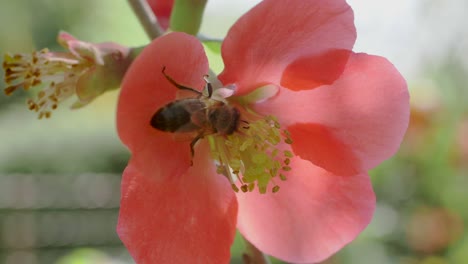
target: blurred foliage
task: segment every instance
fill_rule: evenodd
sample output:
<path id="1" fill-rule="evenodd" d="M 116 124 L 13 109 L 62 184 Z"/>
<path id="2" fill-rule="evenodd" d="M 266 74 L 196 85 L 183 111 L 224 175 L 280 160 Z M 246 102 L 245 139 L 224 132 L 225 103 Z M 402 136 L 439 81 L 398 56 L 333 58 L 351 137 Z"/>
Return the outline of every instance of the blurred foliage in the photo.
<path id="1" fill-rule="evenodd" d="M 27 109 L 26 99 L 38 91 L 17 91 L 11 96 L 0 95 L 0 135 L 3 139 L 0 143 L 0 263 L 28 264 L 41 263 L 132 263 L 131 259 L 115 233 L 120 195 L 120 176 L 130 155 L 119 141 L 115 131 L 115 108 L 117 92 L 103 96 L 96 103 L 81 111 L 72 111 L 65 105 L 59 107 L 50 120 L 37 120 L 36 115 Z M 114 41 L 130 45 L 142 45 L 147 39 L 125 1 L 82 1 L 22 0 L 18 1 L 0 0 L 0 36 L 0 53 L 26 53 L 47 47 L 51 50 L 62 51 L 56 40 L 57 33 L 62 29 L 80 38 L 95 42 Z M 4 83 L 0 81 L 0 88 L 4 88 Z M 83 246 L 90 249 L 82 250 Z"/>
<path id="2" fill-rule="evenodd" d="M 81 111 L 71 111 L 62 106 L 53 115 L 51 119 L 38 121 L 35 114 L 28 111 L 24 101 L 30 92 L 16 92 L 12 97 L 0 96 L 0 171 L 0 263 L 46 263 L 69 264 L 94 263 L 131 263 L 131 259 L 114 232 L 118 210 L 120 174 L 130 155 L 119 141 L 115 131 L 114 115 L 117 92 L 103 96 Z M 408 77 L 411 94 L 411 122 L 399 154 L 371 172 L 373 183 L 379 201 L 373 222 L 358 239 L 324 263 L 330 264 L 379 263 L 423 264 L 468 263 L 468 129 L 467 56 L 459 53 L 464 42 L 454 41 L 445 46 L 443 54 L 436 58 L 422 57 L 424 67 L 418 70 L 419 74 Z M 18 1 L 0 0 L 0 52 L 26 52 L 47 47 L 52 50 L 59 49 L 55 41 L 58 30 L 65 30 L 84 40 L 97 42 L 114 41 L 129 45 L 142 45 L 148 41 L 124 0 L 77 1 L 23 0 Z M 232 263 L 241 263 L 243 243 L 239 235 L 232 249 L 233 255 Z M 209 46 L 210 60 L 218 73 L 222 68 L 222 62 L 213 58 L 219 51 L 219 45 Z M 422 13 L 432 14 L 431 9 L 421 9 Z"/>

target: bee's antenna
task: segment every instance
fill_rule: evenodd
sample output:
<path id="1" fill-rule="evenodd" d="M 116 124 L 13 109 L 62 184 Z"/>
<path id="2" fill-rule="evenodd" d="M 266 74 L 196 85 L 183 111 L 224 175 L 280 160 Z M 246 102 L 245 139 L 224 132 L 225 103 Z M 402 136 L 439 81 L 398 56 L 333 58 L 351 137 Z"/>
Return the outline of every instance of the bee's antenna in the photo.
<path id="1" fill-rule="evenodd" d="M 168 81 L 179 89 L 184 90 L 192 91 L 198 95 L 202 95 L 202 93 L 201 92 L 196 90 L 192 88 L 181 85 L 174 80 L 168 75 L 165 72 L 166 67 L 164 66 L 163 65 L 162 72 L 163 74 Z"/>
<path id="2" fill-rule="evenodd" d="M 208 97 L 211 98 L 213 91 L 212 85 L 209 80 L 208 77 L 209 79 L 209 75 L 204 75 L 204 79 L 206 83 L 207 91 L 208 89 Z"/>

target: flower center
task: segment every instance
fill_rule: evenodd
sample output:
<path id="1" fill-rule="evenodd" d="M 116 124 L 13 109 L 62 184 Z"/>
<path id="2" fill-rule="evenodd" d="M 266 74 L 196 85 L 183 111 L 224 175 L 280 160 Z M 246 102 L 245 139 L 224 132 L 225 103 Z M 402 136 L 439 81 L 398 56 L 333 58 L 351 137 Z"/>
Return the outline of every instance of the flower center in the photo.
<path id="1" fill-rule="evenodd" d="M 38 94 L 36 100 L 28 100 L 29 109 L 38 113 L 39 119 L 46 117 L 50 117 L 51 111 L 57 108 L 58 103 L 73 95 L 75 91 L 76 82 L 85 69 L 90 66 L 69 54 L 63 53 L 52 53 L 45 49 L 40 51 L 36 51 L 31 54 L 16 54 L 14 55 L 6 54 L 4 58 L 3 67 L 5 71 L 5 81 L 7 85 L 4 91 L 6 95 L 10 95 L 15 91 L 20 88 L 27 90 L 32 87 L 43 84 L 45 87 Z"/>
<path id="2" fill-rule="evenodd" d="M 293 156 L 292 152 L 288 150 L 289 146 L 292 142 L 290 135 L 287 130 L 281 130 L 280 124 L 274 116 L 268 116 L 257 118 L 251 122 L 246 122 L 232 134 L 228 135 L 218 135 L 208 136 L 213 156 L 217 164 L 217 172 L 226 176 L 231 183 L 233 190 L 237 192 L 240 190 L 244 192 L 252 191 L 257 187 L 260 193 L 266 193 L 270 186 L 273 193 L 277 192 L 280 187 L 274 182 L 279 179 L 285 181 L 286 177 L 282 172 L 291 170 L 290 164 L 290 160 Z"/>

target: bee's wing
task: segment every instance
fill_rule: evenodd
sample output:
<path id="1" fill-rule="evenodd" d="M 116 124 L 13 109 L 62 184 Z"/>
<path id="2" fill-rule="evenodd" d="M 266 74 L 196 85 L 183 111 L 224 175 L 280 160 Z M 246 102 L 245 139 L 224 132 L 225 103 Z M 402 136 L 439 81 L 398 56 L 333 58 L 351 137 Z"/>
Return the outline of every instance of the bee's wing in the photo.
<path id="1" fill-rule="evenodd" d="M 173 134 L 174 139 L 177 141 L 189 141 L 193 140 L 196 136 L 205 131 L 209 130 L 209 126 L 207 130 L 206 125 L 206 123 L 205 110 L 198 110 L 200 111 L 192 112 L 191 115 L 191 122 L 185 124 L 179 127 Z"/>
<path id="2" fill-rule="evenodd" d="M 190 113 L 190 118 L 191 122 L 181 126 L 180 132 L 185 132 L 192 131 L 195 129 L 201 132 L 201 131 L 210 133 L 212 129 L 212 125 L 208 119 L 207 110 L 207 105 L 202 101 L 198 99 L 194 99 L 184 104 L 185 110 Z"/>
<path id="3" fill-rule="evenodd" d="M 207 112 L 207 108 L 206 104 L 202 101 L 195 98 L 181 100 L 178 104 L 181 107 L 183 107 L 188 115 L 190 116 L 190 121 L 180 125 L 177 129 L 174 134 L 187 134 L 185 135 L 177 135 L 177 137 L 183 137 L 181 138 L 191 137 L 192 139 L 196 136 L 202 134 L 211 134 L 213 130 L 212 126 L 208 119 Z"/>

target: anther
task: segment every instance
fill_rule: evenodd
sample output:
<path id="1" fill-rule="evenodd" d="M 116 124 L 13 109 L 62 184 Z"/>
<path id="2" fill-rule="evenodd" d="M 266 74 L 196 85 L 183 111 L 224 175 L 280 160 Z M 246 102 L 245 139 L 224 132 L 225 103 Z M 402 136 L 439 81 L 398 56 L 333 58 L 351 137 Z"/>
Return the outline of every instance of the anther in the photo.
<path id="1" fill-rule="evenodd" d="M 235 193 L 239 192 L 239 188 L 233 183 L 232 185 L 231 183 L 231 186 L 234 191 L 235 192 L 237 192 Z"/>
<path id="2" fill-rule="evenodd" d="M 284 181 L 287 179 L 285 175 L 284 174 L 280 174 L 280 179 Z"/>
<path id="3" fill-rule="evenodd" d="M 246 193 L 249 189 L 248 190 L 248 186 L 244 184 L 244 185 L 241 186 L 241 188 L 242 192 Z"/>
<path id="4" fill-rule="evenodd" d="M 279 191 L 280 187 L 277 185 L 272 188 L 272 192 L 275 193 Z"/>
<path id="5" fill-rule="evenodd" d="M 280 151 L 278 144 L 287 141 L 291 141 L 289 137 L 289 133 L 280 129 L 280 125 L 274 117 L 268 116 L 252 122 L 242 122 L 249 124 L 249 129 L 243 128 L 228 136 L 213 136 L 212 155 L 219 162 L 217 172 L 224 175 L 230 180 L 231 184 L 235 184 L 235 181 L 240 181 L 233 190 L 235 191 L 239 189 L 244 192 L 253 191 L 256 187 L 260 193 L 266 193 L 268 189 L 276 193 L 280 187 L 274 183 L 273 178 L 279 176 L 282 181 L 286 180 L 286 176 L 280 172 L 292 171 L 290 165 L 293 154 L 291 151 L 287 150 Z M 273 187 L 268 187 L 271 183 Z"/>

